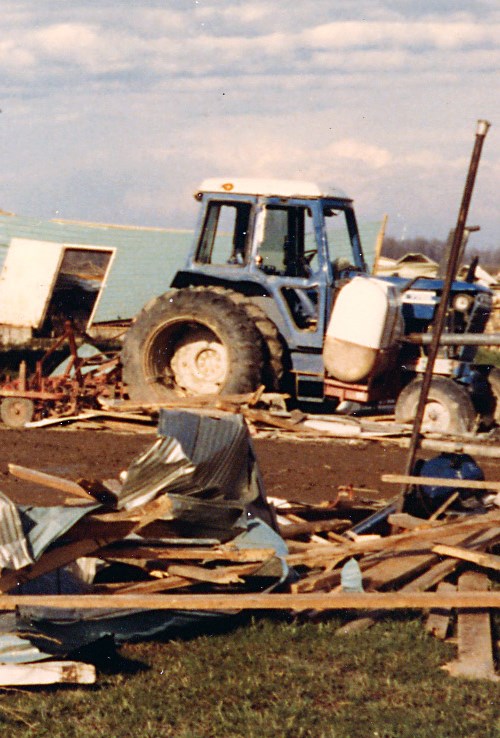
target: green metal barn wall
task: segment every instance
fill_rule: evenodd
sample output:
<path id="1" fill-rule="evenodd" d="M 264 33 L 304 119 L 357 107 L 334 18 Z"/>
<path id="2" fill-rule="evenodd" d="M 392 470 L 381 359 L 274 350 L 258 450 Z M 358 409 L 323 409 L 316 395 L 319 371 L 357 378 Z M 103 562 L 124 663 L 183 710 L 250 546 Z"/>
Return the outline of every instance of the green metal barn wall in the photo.
<path id="1" fill-rule="evenodd" d="M 69 244 L 110 247 L 116 249 L 114 259 L 94 317 L 94 323 L 133 317 L 152 296 L 163 293 L 168 287 L 176 271 L 184 262 L 193 238 L 193 233 L 189 231 L 112 226 L 105 226 L 71 222 L 45 221 L 25 217 L 0 214 L 0 269 L 3 263 L 11 239 L 15 237 Z"/>
<path id="2" fill-rule="evenodd" d="M 97 323 L 133 317 L 149 299 L 164 292 L 168 287 L 176 271 L 183 266 L 194 236 L 194 231 L 103 225 L 75 222 L 45 221 L 38 219 L 0 213 L 0 270 L 3 264 L 11 239 L 16 237 L 51 242 L 94 246 L 111 247 L 116 249 L 113 262 L 93 320 Z M 376 240 L 381 226 L 380 222 L 372 223 L 359 223 L 360 233 L 366 260 L 369 267 L 373 264 Z M 332 231 L 328 235 L 334 257 L 349 257 L 350 247 L 340 234 Z"/>

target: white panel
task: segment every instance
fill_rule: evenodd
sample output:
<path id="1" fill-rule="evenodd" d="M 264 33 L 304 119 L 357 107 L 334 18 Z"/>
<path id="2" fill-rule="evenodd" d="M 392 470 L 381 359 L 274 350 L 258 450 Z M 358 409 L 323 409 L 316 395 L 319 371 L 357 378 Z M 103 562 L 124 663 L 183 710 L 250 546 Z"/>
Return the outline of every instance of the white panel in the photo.
<path id="1" fill-rule="evenodd" d="M 64 244 L 13 237 L 0 275 L 0 324 L 37 328 L 41 327 L 65 247 Z"/>

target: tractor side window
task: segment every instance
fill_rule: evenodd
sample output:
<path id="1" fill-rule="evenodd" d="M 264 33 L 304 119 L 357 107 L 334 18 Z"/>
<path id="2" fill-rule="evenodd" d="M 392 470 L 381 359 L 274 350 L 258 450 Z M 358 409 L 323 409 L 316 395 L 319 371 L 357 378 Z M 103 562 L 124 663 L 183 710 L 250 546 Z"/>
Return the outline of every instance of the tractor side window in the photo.
<path id="1" fill-rule="evenodd" d="M 266 206 L 263 233 L 259 251 L 259 261 L 261 269 L 270 274 L 294 277 L 309 277 L 313 269 L 312 262 L 316 256 L 315 239 L 312 217 L 310 210 L 304 207 L 290 207 Z"/>
<path id="2" fill-rule="evenodd" d="M 251 206 L 249 203 L 223 203 L 211 202 L 208 208 L 198 248 L 196 260 L 201 263 L 223 265 L 227 264 L 242 265 L 247 261 L 249 238 L 249 226 Z"/>

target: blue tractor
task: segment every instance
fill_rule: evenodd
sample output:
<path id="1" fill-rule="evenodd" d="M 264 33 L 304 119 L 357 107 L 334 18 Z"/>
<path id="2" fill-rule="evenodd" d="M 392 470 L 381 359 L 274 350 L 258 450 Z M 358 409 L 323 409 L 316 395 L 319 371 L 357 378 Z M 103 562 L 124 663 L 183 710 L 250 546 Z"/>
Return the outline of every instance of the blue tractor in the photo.
<path id="1" fill-rule="evenodd" d="M 176 273 L 168 291 L 150 301 L 139 313 L 125 336 L 122 354 L 123 374 L 133 401 L 158 403 L 175 396 L 249 393 L 264 383 L 267 390 L 287 393 L 296 403 L 334 404 L 343 401 L 371 404 L 394 400 L 397 421 L 408 422 L 413 418 L 426 358 L 425 342 L 413 340 L 428 334 L 443 286 L 442 280 L 423 278 L 411 281 L 397 277 L 377 278 L 370 275 L 364 258 L 352 200 L 340 192 L 323 189 L 309 182 L 280 179 L 206 179 L 195 194 L 200 206 L 197 234 L 184 268 Z M 492 308 L 491 291 L 471 280 L 453 282 L 447 329 L 457 343 L 442 347 L 429 394 L 424 426 L 445 432 L 462 433 L 494 417 L 500 385 L 497 373 L 472 365 L 477 346 L 464 345 L 463 336 L 482 333 Z M 339 256 L 339 244 L 349 244 L 349 256 Z"/>

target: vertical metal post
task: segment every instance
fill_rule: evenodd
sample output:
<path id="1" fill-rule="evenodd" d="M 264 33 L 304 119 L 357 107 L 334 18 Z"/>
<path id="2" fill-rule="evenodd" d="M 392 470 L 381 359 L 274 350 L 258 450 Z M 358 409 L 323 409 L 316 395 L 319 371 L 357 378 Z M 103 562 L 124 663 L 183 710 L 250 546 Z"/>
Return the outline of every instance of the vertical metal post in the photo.
<path id="1" fill-rule="evenodd" d="M 422 424 L 435 362 L 439 348 L 439 343 L 445 324 L 452 283 L 455 277 L 470 203 L 484 139 L 490 126 L 489 121 L 479 120 L 477 127 L 474 148 L 472 154 L 467 178 L 450 251 L 450 255 L 440 301 L 432 325 L 432 339 L 429 350 L 412 432 L 405 470 L 406 475 L 411 474 L 419 444 Z M 408 489 L 408 485 L 403 485 L 397 506 L 400 511 L 403 507 L 404 499 Z"/>

